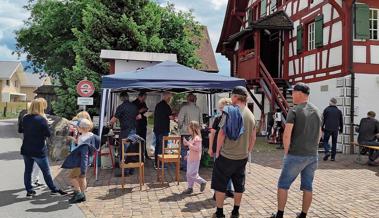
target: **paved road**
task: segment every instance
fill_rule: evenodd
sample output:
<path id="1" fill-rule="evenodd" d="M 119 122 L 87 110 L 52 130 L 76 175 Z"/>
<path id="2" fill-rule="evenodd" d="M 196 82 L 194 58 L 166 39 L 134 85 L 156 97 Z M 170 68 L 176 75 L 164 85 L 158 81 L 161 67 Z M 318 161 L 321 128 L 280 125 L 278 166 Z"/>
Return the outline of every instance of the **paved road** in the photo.
<path id="1" fill-rule="evenodd" d="M 37 196 L 32 199 L 26 198 L 26 194 L 23 183 L 23 176 L 24 166 L 22 157 L 19 153 L 21 144 L 21 140 L 16 132 L 16 120 L 8 120 L 4 121 L 0 121 L 0 218 L 31 218 L 35 217 L 42 218 L 48 218 L 52 217 L 57 218 L 69 218 L 84 217 L 84 216 L 80 209 L 75 205 L 70 205 L 66 202 L 68 197 L 57 196 L 53 197 L 49 195 L 50 191 L 43 188 L 37 191 Z"/>

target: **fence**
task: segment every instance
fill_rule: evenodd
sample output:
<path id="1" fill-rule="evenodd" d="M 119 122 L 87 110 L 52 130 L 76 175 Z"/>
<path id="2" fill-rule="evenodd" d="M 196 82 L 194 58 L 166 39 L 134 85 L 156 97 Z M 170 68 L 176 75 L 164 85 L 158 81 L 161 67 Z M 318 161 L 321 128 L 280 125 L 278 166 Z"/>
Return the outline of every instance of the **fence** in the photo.
<path id="1" fill-rule="evenodd" d="M 26 102 L 0 102 L 0 116 L 6 117 L 9 116 L 14 116 L 12 117 L 17 116 L 20 111 L 28 108 L 28 103 Z"/>

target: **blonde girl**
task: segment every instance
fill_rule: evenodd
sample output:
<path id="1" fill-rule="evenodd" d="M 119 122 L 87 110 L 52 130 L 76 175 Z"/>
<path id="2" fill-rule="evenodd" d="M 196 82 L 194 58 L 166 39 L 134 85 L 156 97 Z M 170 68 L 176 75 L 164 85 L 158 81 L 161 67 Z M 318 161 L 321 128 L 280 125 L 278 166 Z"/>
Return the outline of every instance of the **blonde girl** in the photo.
<path id="1" fill-rule="evenodd" d="M 189 149 L 187 157 L 187 171 L 186 175 L 187 179 L 188 187 L 183 193 L 184 194 L 189 194 L 193 193 L 193 187 L 194 183 L 196 183 L 200 184 L 200 190 L 202 193 L 205 189 L 206 185 L 206 181 L 198 175 L 202 151 L 202 143 L 201 132 L 200 124 L 196 121 L 191 121 L 188 127 L 188 131 L 191 136 L 191 138 L 188 142 L 184 137 L 183 140 L 184 145 L 188 147 Z"/>

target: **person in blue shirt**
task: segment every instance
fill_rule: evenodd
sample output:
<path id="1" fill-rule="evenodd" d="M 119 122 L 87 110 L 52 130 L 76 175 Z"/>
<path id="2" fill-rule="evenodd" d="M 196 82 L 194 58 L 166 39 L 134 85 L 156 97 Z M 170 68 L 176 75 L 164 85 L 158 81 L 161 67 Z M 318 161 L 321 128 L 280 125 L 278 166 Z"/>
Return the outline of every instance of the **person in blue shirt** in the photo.
<path id="1" fill-rule="evenodd" d="M 27 197 L 31 197 L 36 195 L 36 193 L 33 189 L 31 182 L 33 167 L 34 163 L 37 163 L 43 174 L 44 180 L 48 187 L 51 191 L 51 195 L 66 195 L 67 193 L 56 187 L 54 183 L 52 178 L 48 159 L 47 155 L 47 151 L 46 138 L 51 136 L 47 120 L 44 113 L 45 104 L 43 98 L 39 98 L 32 101 L 29 110 L 28 114 L 23 117 L 21 129 L 20 127 L 19 132 L 24 134 L 23 142 L 21 148 L 21 155 L 23 155 L 24 162 L 25 166 L 24 177 L 24 182 L 25 188 L 27 192 Z"/>
<path id="2" fill-rule="evenodd" d="M 78 121 L 78 130 L 80 135 L 76 142 L 78 146 L 65 160 L 61 168 L 72 169 L 70 175 L 69 175 L 71 183 L 74 188 L 74 195 L 68 202 L 72 204 L 81 202 L 86 201 L 85 191 L 87 186 L 86 178 L 86 174 L 89 163 L 90 156 L 100 147 L 100 138 L 92 133 L 93 123 L 87 119 L 82 119 Z"/>

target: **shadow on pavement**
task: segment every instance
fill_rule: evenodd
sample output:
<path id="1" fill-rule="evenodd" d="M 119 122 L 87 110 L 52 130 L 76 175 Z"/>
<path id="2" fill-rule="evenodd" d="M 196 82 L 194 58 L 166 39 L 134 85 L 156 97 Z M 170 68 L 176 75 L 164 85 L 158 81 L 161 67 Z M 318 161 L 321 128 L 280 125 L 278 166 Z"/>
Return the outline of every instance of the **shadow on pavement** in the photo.
<path id="1" fill-rule="evenodd" d="M 0 191 L 0 197 L 1 195 L 0 202 L 0 207 L 6 206 L 9 205 L 16 203 L 30 200 L 30 198 L 23 197 L 19 197 L 19 195 L 18 193 L 23 191 L 26 189 L 22 188 L 20 188 L 18 189 L 10 190 Z"/>
<path id="2" fill-rule="evenodd" d="M 1 121 L 0 122 L 0 126 L 2 130 L 1 132 L 0 130 L 0 138 L 4 139 L 9 138 L 21 138 L 21 136 L 17 131 L 17 120 L 5 120 Z"/>
<path id="3" fill-rule="evenodd" d="M 35 208 L 27 209 L 26 212 L 51 212 L 68 209 L 68 208 L 72 206 L 67 202 L 68 197 L 64 196 L 50 196 L 50 191 L 47 191 L 40 195 L 39 195 L 32 199 L 31 204 L 38 205 L 44 205 L 48 204 L 55 203 L 55 204 L 47 206 L 43 208 Z"/>
<path id="4" fill-rule="evenodd" d="M 121 188 L 112 188 L 114 189 L 110 189 L 109 191 L 106 195 L 98 197 L 95 199 L 104 200 L 111 200 L 122 196 L 127 194 L 132 193 L 133 188 L 125 188 L 124 190 Z"/>
<path id="5" fill-rule="evenodd" d="M 160 202 L 175 202 L 180 201 L 188 197 L 188 198 L 199 195 L 200 194 L 202 193 L 190 194 L 192 195 L 181 194 L 173 193 L 173 195 L 165 197 L 166 198 L 159 199 Z"/>
<path id="6" fill-rule="evenodd" d="M 185 212 L 193 212 L 193 213 L 197 212 L 202 209 L 210 209 L 215 208 L 215 200 L 214 202 L 212 198 L 204 200 L 203 201 L 191 202 L 186 203 L 185 206 L 187 208 L 184 208 L 180 211 Z"/>
<path id="7" fill-rule="evenodd" d="M 25 201 L 30 201 L 31 204 L 38 205 L 43 205 L 50 204 L 56 202 L 56 204 L 47 206 L 48 207 L 42 208 L 37 208 L 27 209 L 26 212 L 51 212 L 60 210 L 64 210 L 72 206 L 68 204 L 67 197 L 61 196 L 50 196 L 50 191 L 47 191 L 43 193 L 32 198 L 26 197 L 20 197 L 20 192 L 22 192 L 21 195 L 26 195 L 25 189 L 23 188 L 19 188 L 19 189 L 0 191 L 0 207 L 2 207 Z"/>
<path id="8" fill-rule="evenodd" d="M 8 151 L 10 152 L 0 153 L 0 160 L 8 161 L 15 160 L 22 160 L 23 158 L 20 153 L 20 151 Z"/>

